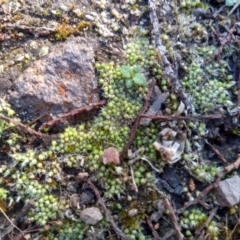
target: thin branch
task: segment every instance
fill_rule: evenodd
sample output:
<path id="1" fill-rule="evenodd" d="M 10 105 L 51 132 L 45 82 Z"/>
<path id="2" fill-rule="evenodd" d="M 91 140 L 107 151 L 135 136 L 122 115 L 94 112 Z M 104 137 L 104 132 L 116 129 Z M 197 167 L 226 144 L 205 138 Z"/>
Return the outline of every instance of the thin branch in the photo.
<path id="1" fill-rule="evenodd" d="M 29 229 L 25 230 L 21 233 L 20 233 L 13 238 L 13 240 L 21 240 L 22 238 L 27 239 L 25 238 L 24 238 L 24 234 L 26 234 L 34 232 L 40 231 L 43 229 L 41 228 L 32 228 L 34 229 Z"/>
<path id="2" fill-rule="evenodd" d="M 238 8 L 240 4 L 240 0 L 238 0 L 238 3 L 237 1 L 231 10 L 228 14 L 228 17 Z"/>
<path id="3" fill-rule="evenodd" d="M 176 236 L 178 240 L 182 240 L 184 238 L 182 232 L 181 234 L 181 229 L 176 216 L 175 213 L 175 212 L 171 204 L 167 198 L 164 199 L 164 200 L 166 208 L 168 209 L 170 213 L 170 217 L 174 226 L 175 232 L 176 232 Z"/>
<path id="4" fill-rule="evenodd" d="M 214 28 L 212 27 L 211 29 L 217 39 L 217 40 L 220 45 L 221 41 L 218 31 Z"/>
<path id="5" fill-rule="evenodd" d="M 130 166 L 130 170 L 133 184 L 133 189 L 134 187 L 135 192 L 138 192 L 138 188 L 135 181 L 133 169 L 131 165 Z"/>
<path id="6" fill-rule="evenodd" d="M 13 221 L 11 221 L 11 220 L 5 213 L 1 207 L 0 206 L 0 210 L 5 217 L 9 222 L 11 225 L 10 224 L 11 230 L 8 232 L 4 231 L 4 232 L 0 237 L 4 237 L 5 236 L 9 233 L 15 228 L 21 232 L 22 233 L 23 233 L 21 229 L 20 229 L 15 225 Z M 9 226 L 8 228 L 10 229 Z"/>
<path id="7" fill-rule="evenodd" d="M 167 232 L 161 239 L 162 240 L 167 240 L 171 237 L 172 237 L 173 234 L 174 236 L 175 231 L 176 230 L 172 229 L 168 231 Z"/>
<path id="8" fill-rule="evenodd" d="M 224 170 L 219 173 L 219 176 L 223 177 L 224 175 L 230 172 L 235 169 L 238 169 L 240 165 L 240 154 L 238 154 L 238 159 L 236 161 L 229 165 L 224 168 Z"/>
<path id="9" fill-rule="evenodd" d="M 108 220 L 113 228 L 117 235 L 121 237 L 121 239 L 126 240 L 132 240 L 124 234 L 118 227 L 110 213 L 107 208 L 105 204 L 103 199 L 102 199 L 98 190 L 92 182 L 92 181 L 88 179 L 87 182 L 95 194 L 97 198 L 99 203 L 102 207 Z"/>
<path id="10" fill-rule="evenodd" d="M 225 166 L 227 163 L 228 163 L 224 156 L 220 153 L 220 151 L 207 141 L 206 142 L 210 147 L 212 150 L 218 157 Z"/>
<path id="11" fill-rule="evenodd" d="M 120 157 L 122 159 L 123 159 L 125 155 L 133 141 L 138 127 L 141 119 L 141 115 L 146 112 L 150 104 L 150 98 L 153 92 L 154 88 L 156 84 L 156 79 L 153 78 L 150 85 L 148 92 L 145 98 L 145 102 L 144 105 L 141 110 L 138 116 L 137 116 L 134 124 L 131 131 L 130 136 L 126 144 L 125 145 Z"/>
<path id="12" fill-rule="evenodd" d="M 230 234 L 226 239 L 227 240 L 232 240 L 233 239 L 232 236 L 237 229 L 240 229 L 238 227 L 240 224 L 239 218 L 238 220 Z"/>
<path id="13" fill-rule="evenodd" d="M 92 104 L 89 106 L 81 108 L 75 109 L 54 119 L 45 123 L 41 125 L 39 129 L 40 131 L 44 129 L 45 127 L 49 127 L 52 126 L 57 123 L 61 121 L 65 118 L 73 117 L 74 116 L 78 114 L 92 111 L 93 109 L 97 109 L 105 105 L 106 104 L 106 100 L 103 100 Z"/>
<path id="14" fill-rule="evenodd" d="M 220 114 L 209 115 L 199 116 L 156 116 L 141 114 L 140 117 L 143 118 L 151 118 L 152 120 L 167 121 L 171 121 L 178 120 L 176 121 L 187 120 L 191 121 L 198 120 L 204 120 L 221 119 L 222 117 L 222 115 Z"/>
<path id="15" fill-rule="evenodd" d="M 149 227 L 150 228 L 155 240 L 161 240 L 161 239 L 156 230 L 155 230 L 149 217 L 146 217 L 146 221 Z"/>
<path id="16" fill-rule="evenodd" d="M 186 210 L 186 209 L 192 205 L 194 205 L 198 203 L 199 201 L 200 200 L 206 195 L 213 189 L 217 187 L 220 180 L 218 177 L 217 180 L 213 183 L 206 187 L 198 196 L 198 197 L 191 201 L 185 203 L 183 207 L 177 210 L 177 213 L 180 214 Z"/>
<path id="17" fill-rule="evenodd" d="M 206 195 L 213 189 L 216 188 L 221 180 L 221 178 L 227 174 L 228 173 L 235 169 L 237 169 L 240 165 L 240 153 L 238 156 L 238 159 L 233 163 L 228 166 L 227 166 L 221 171 L 217 174 L 217 178 L 216 181 L 211 184 L 204 189 L 198 196 L 198 197 L 191 201 L 185 203 L 183 207 L 177 210 L 177 214 L 181 214 L 183 212 L 189 207 L 196 204 Z"/>
<path id="18" fill-rule="evenodd" d="M 43 228 L 39 228 L 33 227 L 34 228 L 30 228 L 23 231 L 23 232 L 18 234 L 18 235 L 13 238 L 13 240 L 21 240 L 22 238 L 26 239 L 24 236 L 24 234 L 32 233 L 36 232 L 34 233 L 41 231 L 42 229 Z"/>
<path id="19" fill-rule="evenodd" d="M 1 119 L 9 123 L 13 123 L 18 128 L 24 131 L 25 132 L 30 134 L 36 137 L 37 138 L 43 139 L 41 138 L 43 138 L 45 134 L 43 134 L 39 132 L 38 132 L 26 125 L 18 121 L 5 116 L 1 114 L 0 115 L 0 119 Z"/>
<path id="20" fill-rule="evenodd" d="M 16 225 L 19 220 L 26 215 L 29 210 L 34 206 L 34 200 L 30 200 L 17 215 L 15 219 L 12 222 L 8 217 L 7 219 L 10 221 L 11 225 L 10 224 L 2 234 L 1 236 L 3 237 L 10 233 L 13 229 L 14 227 L 18 229 L 21 233 L 21 234 L 25 233 L 19 229 Z M 6 217 L 5 212 L 4 214 L 1 208 L 0 209 L 1 211 L 4 215 Z"/>
<path id="21" fill-rule="evenodd" d="M 172 65 L 168 59 L 167 57 L 167 53 L 166 49 L 163 45 L 160 36 L 161 35 L 159 29 L 160 29 L 159 24 L 158 17 L 157 17 L 155 0 L 148 0 L 148 2 L 150 13 L 150 19 L 153 26 L 153 28 L 155 39 L 155 45 L 157 48 L 160 54 L 161 58 L 161 62 L 164 69 L 164 74 L 167 76 L 171 83 L 174 91 L 175 92 L 180 96 L 186 106 L 188 110 L 192 109 L 192 105 L 189 100 L 187 94 L 183 92 L 181 85 L 177 77 L 177 74 L 172 67 Z"/>

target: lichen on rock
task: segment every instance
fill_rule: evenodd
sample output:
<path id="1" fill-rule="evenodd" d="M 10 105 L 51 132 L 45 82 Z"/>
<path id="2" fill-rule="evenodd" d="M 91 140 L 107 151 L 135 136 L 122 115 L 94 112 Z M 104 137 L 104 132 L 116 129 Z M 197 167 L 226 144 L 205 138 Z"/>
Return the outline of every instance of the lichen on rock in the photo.
<path id="1" fill-rule="evenodd" d="M 42 115 L 48 114 L 54 117 L 58 115 L 72 110 L 78 108 L 87 106 L 90 104 L 99 100 L 99 95 L 96 90 L 98 87 L 93 65 L 94 55 L 90 45 L 86 39 L 80 37 L 68 41 L 63 44 L 58 44 L 53 47 L 50 54 L 45 58 L 35 61 L 16 79 L 8 96 L 9 101 L 14 108 L 18 110 L 20 116 L 25 120 L 30 120 Z"/>

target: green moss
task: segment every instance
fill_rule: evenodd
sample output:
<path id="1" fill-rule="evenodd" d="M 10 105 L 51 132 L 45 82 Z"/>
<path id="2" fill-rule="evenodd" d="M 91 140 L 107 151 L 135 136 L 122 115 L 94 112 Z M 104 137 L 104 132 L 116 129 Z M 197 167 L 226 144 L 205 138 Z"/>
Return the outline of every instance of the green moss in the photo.
<path id="1" fill-rule="evenodd" d="M 185 230 L 185 236 L 187 237 L 191 237 L 195 230 L 199 229 L 205 223 L 208 218 L 206 214 L 202 211 L 199 209 L 193 209 L 189 211 L 188 210 L 184 211 L 180 221 L 181 225 Z M 206 231 L 208 235 L 209 233 L 209 239 L 214 240 L 219 238 L 217 238 L 219 231 L 219 229 L 214 221 L 211 221 L 207 226 Z"/>
<path id="2" fill-rule="evenodd" d="M 64 21 L 63 23 L 58 25 L 56 28 L 55 39 L 59 41 L 62 41 L 67 39 L 67 37 L 68 37 L 74 32 L 74 28 L 66 23 Z"/>
<path id="3" fill-rule="evenodd" d="M 48 14 L 48 10 L 47 9 L 43 9 L 42 12 L 43 16 L 47 16 Z"/>
<path id="4" fill-rule="evenodd" d="M 85 224 L 79 221 L 73 222 L 75 221 L 67 220 L 62 221 L 64 222 L 59 222 L 59 225 L 52 227 L 50 231 L 43 232 L 42 235 L 44 237 L 48 237 L 49 240 L 56 240 L 75 239 L 85 239 L 88 228 Z"/>
<path id="5" fill-rule="evenodd" d="M 224 60 L 219 63 L 215 61 L 211 61 L 207 66 L 202 66 L 202 62 L 207 62 L 211 58 L 214 53 L 216 49 L 210 46 L 199 49 L 195 49 L 189 60 L 191 62 L 186 70 L 185 76 L 183 79 L 182 84 L 184 88 L 184 91 L 188 93 L 192 97 L 191 101 L 195 108 L 196 112 L 206 113 L 215 108 L 223 107 L 230 108 L 234 105 L 231 100 L 228 90 L 232 88 L 236 83 L 228 80 L 228 75 L 227 64 Z"/>
<path id="6" fill-rule="evenodd" d="M 87 21 L 82 21 L 78 23 L 77 28 L 79 31 L 83 31 L 83 30 L 92 26 L 91 22 Z"/>
<path id="7" fill-rule="evenodd" d="M 7 199 L 7 195 L 8 191 L 6 189 L 2 188 L 0 188 L 0 200 L 6 200 Z"/>

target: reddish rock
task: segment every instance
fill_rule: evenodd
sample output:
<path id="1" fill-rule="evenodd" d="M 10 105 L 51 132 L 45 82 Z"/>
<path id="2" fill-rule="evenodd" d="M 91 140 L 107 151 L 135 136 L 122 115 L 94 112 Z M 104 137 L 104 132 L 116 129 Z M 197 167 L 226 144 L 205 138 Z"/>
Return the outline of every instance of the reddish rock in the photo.
<path id="1" fill-rule="evenodd" d="M 111 163 L 116 165 L 120 164 L 120 158 L 119 153 L 117 149 L 113 147 L 108 147 L 110 148 L 105 149 L 102 155 L 102 160 L 104 164 L 108 164 Z"/>
<path id="2" fill-rule="evenodd" d="M 24 120 L 30 120 L 45 114 L 50 114 L 54 117 L 60 114 L 68 112 L 74 109 L 87 106 L 94 102 L 99 101 L 99 94 L 97 90 L 98 86 L 93 67 L 94 55 L 91 45 L 86 39 L 80 37 L 54 46 L 46 57 L 32 63 L 15 81 L 8 96 L 9 101 Z"/>

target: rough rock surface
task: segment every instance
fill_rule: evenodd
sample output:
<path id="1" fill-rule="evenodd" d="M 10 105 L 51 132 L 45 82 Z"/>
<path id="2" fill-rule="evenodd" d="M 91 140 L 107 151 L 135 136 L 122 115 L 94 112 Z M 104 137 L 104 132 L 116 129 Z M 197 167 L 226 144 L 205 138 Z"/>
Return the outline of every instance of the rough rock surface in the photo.
<path id="1" fill-rule="evenodd" d="M 8 96 L 9 101 L 24 120 L 30 120 L 45 114 L 50 114 L 53 116 L 68 112 L 74 109 L 87 106 L 90 104 L 99 100 L 99 94 L 97 90 L 97 81 L 95 75 L 93 66 L 94 56 L 93 50 L 87 40 L 79 37 L 54 46 L 46 58 L 33 62 L 15 81 Z"/>
<path id="2" fill-rule="evenodd" d="M 222 181 L 220 181 L 219 185 L 215 190 L 215 194 L 217 198 L 219 205 L 223 207 L 228 206 L 230 206 L 229 207 L 239 203 L 240 201 L 240 177 L 237 175 L 233 177 Z"/>
<path id="3" fill-rule="evenodd" d="M 89 207 L 91 208 L 87 208 L 82 211 L 80 215 L 81 220 L 85 222 L 86 224 L 93 225 L 97 224 L 98 222 L 102 220 L 103 216 L 99 209 L 95 207 Z"/>

